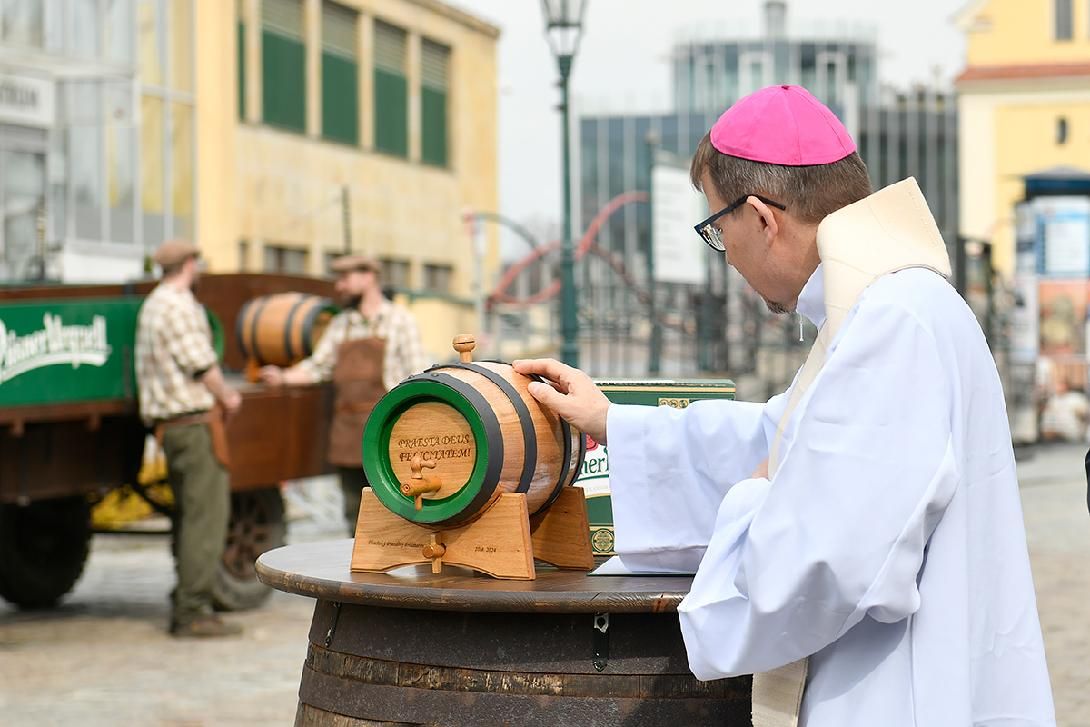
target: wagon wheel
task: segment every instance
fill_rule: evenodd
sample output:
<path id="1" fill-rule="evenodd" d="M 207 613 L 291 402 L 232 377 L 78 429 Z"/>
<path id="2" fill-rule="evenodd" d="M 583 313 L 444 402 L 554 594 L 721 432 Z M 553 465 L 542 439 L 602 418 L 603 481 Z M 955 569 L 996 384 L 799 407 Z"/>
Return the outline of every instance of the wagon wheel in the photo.
<path id="1" fill-rule="evenodd" d="M 253 608 L 264 602 L 271 593 L 271 588 L 257 580 L 255 565 L 257 558 L 266 551 L 284 545 L 286 531 L 283 502 L 278 487 L 232 493 L 231 517 L 222 562 L 213 594 L 214 604 L 218 610 L 232 611 Z"/>
<path id="2" fill-rule="evenodd" d="M 86 498 L 78 496 L 34 502 L 27 506 L 0 505 L 0 596 L 25 609 L 47 608 L 53 605 L 74 586 L 82 572 L 89 550 L 91 536 L 90 506 Z"/>

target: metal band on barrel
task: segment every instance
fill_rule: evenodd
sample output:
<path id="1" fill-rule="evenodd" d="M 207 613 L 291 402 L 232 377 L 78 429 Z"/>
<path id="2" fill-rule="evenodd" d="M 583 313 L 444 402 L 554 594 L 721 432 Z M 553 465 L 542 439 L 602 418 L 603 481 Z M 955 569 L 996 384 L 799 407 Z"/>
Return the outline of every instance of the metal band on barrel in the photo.
<path id="1" fill-rule="evenodd" d="M 570 425 L 561 417 L 557 415 L 561 426 L 562 450 L 562 461 L 564 465 L 557 483 L 553 491 L 548 498 L 538 510 L 540 512 L 548 508 L 561 494 L 571 472 L 571 456 L 572 452 L 571 443 L 572 435 Z M 539 382 L 549 385 L 543 377 L 535 374 L 529 377 Z"/>
<path id="2" fill-rule="evenodd" d="M 254 310 L 252 318 L 250 322 L 251 344 L 251 356 L 259 365 L 263 365 L 266 361 L 259 355 L 258 336 L 258 329 L 261 313 L 268 301 L 268 297 L 263 297 L 251 302 L 254 306 Z"/>
<path id="3" fill-rule="evenodd" d="M 310 356 L 313 352 L 315 342 L 312 343 L 312 334 L 315 322 L 318 316 L 326 311 L 331 304 L 330 298 L 316 298 L 315 303 L 306 313 L 303 320 L 302 329 L 302 356 Z"/>
<path id="4" fill-rule="evenodd" d="M 505 394 L 511 402 L 519 418 L 524 440 L 524 463 L 518 486 L 513 492 L 517 493 L 524 493 L 528 492 L 532 483 L 537 464 L 537 441 L 532 419 L 530 412 L 521 396 L 512 384 L 499 374 L 487 368 L 476 363 L 452 363 L 438 368 L 452 368 L 470 371 L 485 377 Z"/>
<path id="5" fill-rule="evenodd" d="M 284 326 L 283 336 L 283 340 L 285 355 L 289 362 L 294 359 L 294 355 L 292 341 L 292 324 L 297 311 L 307 300 L 307 296 L 303 294 L 299 294 L 298 300 L 294 302 L 289 310 Z M 301 352 L 300 355 L 306 355 Z"/>
<path id="6" fill-rule="evenodd" d="M 253 353 L 248 351 L 246 346 L 244 332 L 247 313 L 253 302 L 252 300 L 244 303 L 240 309 L 235 322 L 235 333 L 238 346 L 243 355 L 249 357 Z"/>

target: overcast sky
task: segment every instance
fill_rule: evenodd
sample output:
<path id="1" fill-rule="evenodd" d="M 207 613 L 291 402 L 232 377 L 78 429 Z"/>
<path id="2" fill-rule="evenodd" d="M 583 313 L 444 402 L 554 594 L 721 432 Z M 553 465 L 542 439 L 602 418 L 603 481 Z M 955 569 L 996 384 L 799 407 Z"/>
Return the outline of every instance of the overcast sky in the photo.
<path id="1" fill-rule="evenodd" d="M 560 139 L 556 66 L 544 35 L 540 1 L 534 0 L 448 0 L 502 28 L 499 51 L 500 103 L 500 204 L 502 213 L 522 222 L 560 218 Z M 691 28 L 759 27 L 764 0 L 590 0 L 581 47 L 574 67 L 572 87 L 576 102 L 586 109 L 619 111 L 661 109 L 670 97 L 667 57 L 670 45 L 685 38 Z M 914 0 L 910 2 L 877 2 L 873 0 L 793 0 L 788 7 L 790 22 L 810 21 L 872 27 L 877 33 L 880 55 L 880 80 L 900 86 L 937 78 L 946 84 L 962 69 L 965 42 L 951 20 L 965 0 Z"/>

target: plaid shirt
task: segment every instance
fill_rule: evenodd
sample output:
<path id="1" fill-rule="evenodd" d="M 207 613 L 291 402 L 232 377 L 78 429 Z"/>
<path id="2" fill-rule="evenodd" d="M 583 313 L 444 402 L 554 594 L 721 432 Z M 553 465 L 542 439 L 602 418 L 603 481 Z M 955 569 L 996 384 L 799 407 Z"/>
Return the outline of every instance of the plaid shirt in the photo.
<path id="1" fill-rule="evenodd" d="M 336 359 L 337 347 L 344 342 L 372 337 L 385 339 L 386 345 L 383 366 L 383 384 L 388 391 L 409 376 L 422 371 L 425 366 L 425 357 L 419 331 L 414 319 L 407 309 L 385 300 L 376 316 L 368 321 L 357 308 L 347 309 L 334 316 L 318 343 L 312 355 L 297 365 L 315 381 L 322 381 L 331 379 Z"/>
<path id="2" fill-rule="evenodd" d="M 217 357 L 212 345 L 211 331 L 204 310 L 189 290 L 181 290 L 166 284 L 160 284 L 147 297 L 138 314 L 135 349 L 136 375 L 140 396 L 140 413 L 146 424 L 185 414 L 210 410 L 214 403 L 213 395 L 198 379 L 199 375 L 217 364 Z"/>

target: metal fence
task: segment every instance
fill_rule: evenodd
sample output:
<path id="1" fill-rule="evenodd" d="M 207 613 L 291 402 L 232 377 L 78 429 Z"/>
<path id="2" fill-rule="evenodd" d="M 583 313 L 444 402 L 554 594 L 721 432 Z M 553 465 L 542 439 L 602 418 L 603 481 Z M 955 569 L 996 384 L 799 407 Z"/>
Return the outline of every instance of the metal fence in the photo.
<path id="1" fill-rule="evenodd" d="M 817 333 L 800 315 L 772 315 L 744 280 L 718 256 L 710 253 L 703 285 L 651 282 L 648 259 L 651 242 L 651 210 L 647 202 L 652 158 L 664 153 L 686 161 L 716 117 L 710 113 L 685 112 L 668 114 L 619 114 L 583 116 L 576 125 L 575 200 L 581 366 L 595 377 L 731 377 L 744 398 L 763 398 L 782 391 L 789 383 Z M 881 106 L 861 112 L 858 147 L 870 170 L 875 189 L 915 175 L 951 248 L 951 258 L 961 270 L 957 277 L 985 327 L 1000 340 L 1002 314 L 995 301 L 998 295 L 977 256 L 958 253 L 956 106 L 952 95 L 921 89 L 906 93 L 886 92 Z M 508 269 L 507 279 L 490 301 L 486 318 L 499 356 L 558 354 L 559 331 L 556 299 L 558 254 L 544 246 Z"/>

